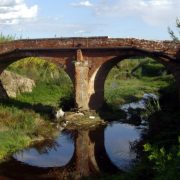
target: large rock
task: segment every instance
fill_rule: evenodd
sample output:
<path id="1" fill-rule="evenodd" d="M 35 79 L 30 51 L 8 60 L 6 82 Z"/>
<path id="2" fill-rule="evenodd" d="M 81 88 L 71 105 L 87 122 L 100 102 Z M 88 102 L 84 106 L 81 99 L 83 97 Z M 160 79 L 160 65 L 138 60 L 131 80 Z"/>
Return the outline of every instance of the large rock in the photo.
<path id="1" fill-rule="evenodd" d="M 16 97 L 18 93 L 19 94 L 25 92 L 32 92 L 33 88 L 35 85 L 35 84 L 34 80 L 28 78 L 17 74 L 9 71 L 4 70 L 2 74 L 1 73 L 0 79 L 2 83 L 1 87 L 2 85 L 3 87 L 1 88 L 0 89 L 0 94 L 2 91 L 2 94 L 0 96 L 5 97 L 4 91 L 3 89 L 4 86 L 5 92 L 6 90 L 8 96 L 11 97 Z"/>

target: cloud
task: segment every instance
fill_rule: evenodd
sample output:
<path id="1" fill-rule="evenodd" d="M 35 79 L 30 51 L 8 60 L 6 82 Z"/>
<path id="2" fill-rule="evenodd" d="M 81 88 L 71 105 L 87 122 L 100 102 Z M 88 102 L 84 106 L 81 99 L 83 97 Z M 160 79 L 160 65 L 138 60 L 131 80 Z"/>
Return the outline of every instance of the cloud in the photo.
<path id="1" fill-rule="evenodd" d="M 170 21 L 175 21 L 176 17 L 180 17 L 180 1 L 178 0 L 125 0 L 127 1 L 121 0 L 114 0 L 114 3 L 111 2 L 107 0 L 103 0 L 95 5 L 94 6 L 94 11 L 96 15 L 101 16 L 107 16 L 128 17 L 137 17 L 141 19 L 145 22 L 151 25 L 158 25 L 167 24 L 169 20 Z"/>
<path id="2" fill-rule="evenodd" d="M 71 3 L 71 6 L 78 7 L 92 7 L 93 5 L 90 1 L 86 0 L 87 1 L 81 1 L 77 3 Z"/>
<path id="3" fill-rule="evenodd" d="M 23 1 L 25 0 L 0 0 L 0 24 L 9 25 L 13 24 L 17 24 L 21 21 L 28 20 L 30 20 L 36 17 L 38 12 L 38 6 L 36 5 L 32 5 L 34 6 L 28 7 L 27 4 Z"/>

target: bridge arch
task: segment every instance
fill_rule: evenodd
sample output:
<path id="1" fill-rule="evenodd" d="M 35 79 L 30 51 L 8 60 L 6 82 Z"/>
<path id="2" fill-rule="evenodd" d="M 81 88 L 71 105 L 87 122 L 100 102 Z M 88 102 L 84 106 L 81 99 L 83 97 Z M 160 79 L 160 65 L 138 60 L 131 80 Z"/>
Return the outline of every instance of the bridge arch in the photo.
<path id="1" fill-rule="evenodd" d="M 48 63 L 54 64 L 54 66 L 58 72 L 61 71 L 64 73 L 62 74 L 64 77 L 68 77 L 65 79 L 69 81 L 66 82 L 70 82 L 67 84 L 70 84 L 72 90 L 73 88 L 74 90 L 74 77 L 71 69 L 67 68 L 66 69 L 66 64 L 63 63 L 65 62 L 58 62 L 58 60 L 56 57 L 52 57 L 40 56 L 35 54 L 32 56 L 28 55 L 26 56 L 22 55 L 21 57 L 21 53 L 18 53 L 18 55 L 16 58 L 16 53 L 12 53 L 9 57 L 7 56 L 4 57 L 6 58 L 0 57 L 4 60 L 1 60 L 0 65 L 0 74 L 10 66 L 16 63 L 20 62 L 24 60 L 25 60 L 27 64 L 29 60 L 29 66 L 28 64 L 29 69 L 34 67 L 30 65 L 32 64 L 31 63 L 35 64 L 36 60 L 37 57 L 39 61 L 46 65 L 46 61 Z M 6 91 L 3 86 L 1 81 L 0 83 L 1 87 L 1 97 L 2 95 L 2 90 L 4 94 L 5 92 L 6 98 L 8 97 Z M 49 76 L 51 76 L 52 80 L 54 77 L 53 77 L 54 75 L 49 73 L 48 72 L 47 77 L 50 78 Z M 58 80 L 58 85 L 60 85 L 60 83 Z M 42 72 L 44 71 L 45 74 L 45 68 Z M 35 78 L 31 78 L 34 80 L 35 80 Z M 40 102 L 36 101 L 38 102 L 36 103 L 42 103 Z M 61 75 L 61 74 L 62 73 L 58 74 Z M 40 79 L 39 77 L 38 79 Z M 61 84 L 63 84 L 62 82 Z"/>
<path id="2" fill-rule="evenodd" d="M 155 54 L 148 51 L 143 50 L 139 49 L 128 49 L 121 54 L 111 58 L 107 59 L 99 66 L 95 69 L 89 80 L 89 98 L 90 96 L 89 105 L 90 109 L 97 109 L 101 108 L 104 102 L 104 89 L 105 81 L 108 75 L 112 68 L 118 64 L 120 62 L 126 59 L 138 57 L 148 57 L 153 59 L 163 65 L 164 65 L 166 70 L 172 74 L 175 78 L 179 94 L 179 98 L 180 96 L 180 86 L 178 82 L 180 82 L 179 74 L 180 76 L 179 69 L 175 61 L 173 61 L 170 57 L 166 56 L 163 54 Z"/>
<path id="3" fill-rule="evenodd" d="M 71 52 L 64 52 L 59 51 L 56 49 L 49 51 L 46 49 L 22 49 L 24 50 L 19 49 L 15 49 L 15 50 L 5 53 L 1 54 L 0 57 L 0 74 L 1 74 L 3 70 L 7 68 L 10 64 L 14 63 L 17 61 L 27 58 L 40 58 L 47 61 L 55 64 L 58 66 L 62 67 L 71 79 L 74 85 L 75 78 L 74 80 L 74 66 L 72 63 L 72 59 L 74 58 L 74 54 Z"/>

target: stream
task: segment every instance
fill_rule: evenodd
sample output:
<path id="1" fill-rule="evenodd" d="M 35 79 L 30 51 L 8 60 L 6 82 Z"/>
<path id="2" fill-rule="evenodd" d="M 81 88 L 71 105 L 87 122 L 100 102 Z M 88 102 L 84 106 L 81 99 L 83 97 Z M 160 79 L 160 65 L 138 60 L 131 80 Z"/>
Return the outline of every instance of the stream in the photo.
<path id="1" fill-rule="evenodd" d="M 133 150 L 132 145 L 139 140 L 143 129 L 141 125 L 137 126 L 117 121 L 113 121 L 105 125 L 99 126 L 95 128 L 87 130 L 80 129 L 74 130 L 66 130 L 60 131 L 58 137 L 53 140 L 48 140 L 34 145 L 34 146 L 15 153 L 10 160 L 1 164 L 0 168 L 3 172 L 3 176 L 14 179 L 63 179 L 78 179 L 83 176 L 87 176 L 104 173 L 113 173 L 123 171 L 128 171 L 132 168 L 133 163 L 136 158 L 136 154 Z M 143 99 L 136 103 L 132 103 L 121 106 L 127 114 L 127 119 L 130 115 L 128 112 L 128 108 L 144 108 L 145 102 L 149 97 L 158 98 L 152 95 L 144 95 Z"/>
<path id="2" fill-rule="evenodd" d="M 87 176 L 95 174 L 106 173 L 113 173 L 121 171 L 127 171 L 132 167 L 133 162 L 136 158 L 136 153 L 132 151 L 131 144 L 140 139 L 141 129 L 135 126 L 128 124 L 121 123 L 116 121 L 114 121 L 105 126 L 101 126 L 91 130 L 78 130 L 72 131 L 64 130 L 60 132 L 58 137 L 54 140 L 50 140 L 37 144 L 32 147 L 23 150 L 14 154 L 11 160 L 2 164 L 0 168 L 4 168 L 4 176 L 13 178 L 14 179 L 30 179 L 44 179 L 52 177 L 52 179 L 59 179 L 56 177 L 62 177 L 61 178 L 73 176 L 77 179 L 82 176 Z M 11 171 L 11 174 L 8 172 Z"/>

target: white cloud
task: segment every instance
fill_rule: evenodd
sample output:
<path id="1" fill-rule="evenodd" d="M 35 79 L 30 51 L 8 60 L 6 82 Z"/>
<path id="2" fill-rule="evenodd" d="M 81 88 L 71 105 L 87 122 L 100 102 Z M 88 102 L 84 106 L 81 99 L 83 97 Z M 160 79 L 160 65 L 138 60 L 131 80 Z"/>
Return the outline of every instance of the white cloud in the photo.
<path id="1" fill-rule="evenodd" d="M 174 21 L 176 17 L 180 17 L 180 1 L 178 0 L 125 0 L 127 1 L 121 0 L 117 0 L 113 3 L 107 0 L 102 0 L 101 2 L 95 5 L 94 6 L 94 10 L 96 15 L 105 16 L 111 16 L 126 17 L 124 16 L 132 17 L 136 17 L 140 18 L 147 23 L 153 25 L 160 25 L 170 23 L 167 21 Z"/>
<path id="2" fill-rule="evenodd" d="M 81 1 L 77 3 L 71 3 L 71 6 L 78 7 L 92 7 L 93 5 L 90 1 L 86 0 L 87 1 Z"/>
<path id="3" fill-rule="evenodd" d="M 23 1 L 25 0 L 0 0 L 0 24 L 6 24 L 8 25 L 13 24 L 17 24 L 21 21 L 28 20 L 35 18 L 37 15 L 38 10 L 38 6 L 36 5 L 32 5 L 34 6 L 28 7 L 27 4 Z"/>

